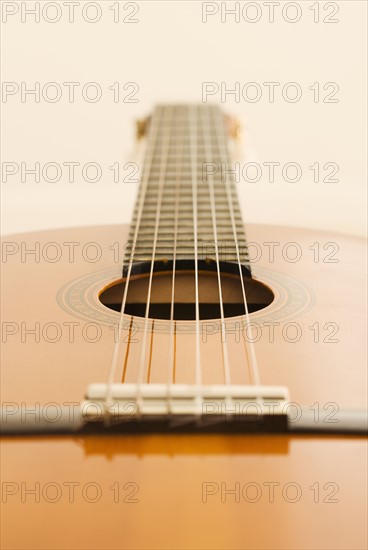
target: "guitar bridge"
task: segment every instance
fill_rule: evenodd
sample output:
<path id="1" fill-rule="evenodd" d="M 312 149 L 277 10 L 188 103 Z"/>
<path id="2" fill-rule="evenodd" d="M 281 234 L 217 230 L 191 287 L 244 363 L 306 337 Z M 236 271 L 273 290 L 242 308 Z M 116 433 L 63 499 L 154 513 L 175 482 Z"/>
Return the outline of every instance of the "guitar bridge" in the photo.
<path id="1" fill-rule="evenodd" d="M 203 385 L 199 386 L 182 384 L 93 384 L 88 386 L 85 400 L 82 404 L 82 415 L 87 422 L 102 421 L 109 423 L 151 424 L 157 422 L 176 426 L 192 424 L 204 426 L 234 423 L 251 424 L 256 428 L 262 425 L 274 425 L 287 424 L 287 407 L 289 400 L 288 388 L 280 386 L 248 385 Z"/>

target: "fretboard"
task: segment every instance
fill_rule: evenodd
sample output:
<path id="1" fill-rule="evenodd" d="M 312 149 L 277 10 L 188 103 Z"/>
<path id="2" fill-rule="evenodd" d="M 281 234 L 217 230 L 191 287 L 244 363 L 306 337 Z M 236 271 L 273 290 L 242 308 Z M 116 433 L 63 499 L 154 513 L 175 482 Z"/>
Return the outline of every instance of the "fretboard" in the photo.
<path id="1" fill-rule="evenodd" d="M 218 107 L 210 105 L 169 105 L 156 107 L 150 121 L 147 145 L 139 190 L 130 231 L 129 240 L 134 249 L 133 256 L 129 248 L 124 259 L 125 267 L 133 257 L 133 262 L 166 262 L 192 260 L 214 262 L 217 246 L 220 262 L 240 263 L 250 271 L 247 255 L 246 239 L 234 180 L 228 172 L 225 177 L 221 167 L 230 166 L 228 147 L 228 134 L 223 113 Z"/>

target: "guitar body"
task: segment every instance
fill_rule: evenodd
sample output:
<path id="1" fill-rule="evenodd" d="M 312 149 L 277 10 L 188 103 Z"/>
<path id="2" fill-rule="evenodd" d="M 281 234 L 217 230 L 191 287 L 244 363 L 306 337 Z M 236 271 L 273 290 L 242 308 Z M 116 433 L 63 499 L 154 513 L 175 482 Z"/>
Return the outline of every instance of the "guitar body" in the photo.
<path id="1" fill-rule="evenodd" d="M 366 438 L 352 435 L 252 434 L 164 434 L 128 435 L 64 435 L 3 438 L 2 448 L 3 513 L 2 548 L 23 549 L 142 548 L 327 549 L 366 548 L 365 518 L 366 514 L 365 488 Z M 253 257 L 253 277 L 272 291 L 275 298 L 269 306 L 250 314 L 252 333 L 248 335 L 240 319 L 235 319 L 227 341 L 233 383 L 247 383 L 250 373 L 238 358 L 245 339 L 253 338 L 262 384 L 287 385 L 296 418 L 302 407 L 309 409 L 316 422 L 334 422 L 338 410 L 366 408 L 366 380 L 364 288 L 365 274 L 364 242 L 360 239 L 310 230 L 250 225 L 246 230 Z M 58 416 L 58 405 L 72 409 L 82 401 L 89 383 L 105 382 L 109 372 L 119 314 L 99 302 L 102 291 L 121 278 L 122 251 L 129 232 L 124 225 L 56 230 L 5 237 L 3 246 L 2 287 L 2 402 L 9 414 L 17 408 L 32 409 L 38 416 Z M 151 382 L 166 382 L 170 333 L 164 319 L 148 326 L 144 375 Z M 142 319 L 127 316 L 123 329 L 122 357 L 114 381 L 134 382 L 143 345 Z M 223 384 L 221 331 L 214 322 L 201 322 L 201 347 L 206 351 L 203 369 L 206 384 Z M 194 321 L 178 321 L 175 336 L 175 383 L 193 383 Z"/>

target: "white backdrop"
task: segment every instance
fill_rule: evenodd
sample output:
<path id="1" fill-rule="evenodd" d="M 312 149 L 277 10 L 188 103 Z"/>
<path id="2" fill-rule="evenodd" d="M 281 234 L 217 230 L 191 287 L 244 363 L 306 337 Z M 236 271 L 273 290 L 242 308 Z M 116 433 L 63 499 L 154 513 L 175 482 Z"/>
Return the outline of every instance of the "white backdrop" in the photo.
<path id="1" fill-rule="evenodd" d="M 113 182 L 118 163 L 120 168 L 120 181 L 126 179 L 134 138 L 134 120 L 147 114 L 157 102 L 202 102 L 204 82 L 210 82 L 213 93 L 207 100 L 222 103 L 225 111 L 241 116 L 246 126 L 245 157 L 239 167 L 250 161 L 256 163 L 238 185 L 245 221 L 315 227 L 362 235 L 365 226 L 366 38 L 366 1 L 313 2 L 246 2 L 152 1 L 120 2 L 105 0 L 98 2 L 43 2 L 39 3 L 39 14 L 35 2 L 2 2 L 2 215 L 2 232 L 6 233 L 78 225 L 129 222 L 137 185 L 128 181 Z M 27 172 L 39 162 L 40 181 L 35 183 L 35 175 Z M 274 181 L 270 181 L 267 165 L 276 161 Z M 294 162 L 300 172 L 300 181 L 291 182 L 296 173 Z M 234 15 L 226 12 L 233 8 L 241 10 Z M 225 93 L 238 87 L 238 95 Z M 69 175 L 74 162 L 74 182 Z M 99 172 L 99 181 L 89 182 Z M 36 94 L 26 92 L 35 88 Z"/>

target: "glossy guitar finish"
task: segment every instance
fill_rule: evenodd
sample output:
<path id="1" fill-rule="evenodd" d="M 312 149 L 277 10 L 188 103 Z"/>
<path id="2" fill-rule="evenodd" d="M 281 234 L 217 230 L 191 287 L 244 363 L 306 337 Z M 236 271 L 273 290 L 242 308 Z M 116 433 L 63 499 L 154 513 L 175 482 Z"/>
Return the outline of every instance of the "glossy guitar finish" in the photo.
<path id="1" fill-rule="evenodd" d="M 366 514 L 365 488 L 366 438 L 340 435 L 156 435 L 134 436 L 68 436 L 3 438 L 2 452 L 3 507 L 2 540 L 3 548 L 74 548 L 192 548 L 327 549 L 366 548 L 365 518 Z M 2 400 L 8 412 L 24 403 L 41 414 L 54 414 L 57 407 L 47 409 L 47 404 L 80 403 L 89 383 L 106 381 L 114 344 L 114 324 L 120 316 L 102 305 L 97 297 L 104 287 L 121 276 L 121 258 L 115 257 L 116 244 L 126 241 L 128 228 L 115 226 L 52 231 L 7 237 L 2 286 Z M 247 225 L 248 243 L 257 243 L 263 251 L 260 260 L 253 263 L 253 275 L 274 290 L 275 300 L 267 308 L 249 315 L 262 335 L 255 344 L 262 384 L 286 385 L 296 406 L 311 407 L 317 424 L 321 420 L 319 414 L 326 411 L 331 422 L 337 410 L 366 407 L 366 360 L 361 343 L 365 339 L 364 282 L 364 243 L 359 239 L 307 230 Z M 153 381 L 165 380 L 168 357 L 168 334 L 159 329 L 158 321 L 149 334 L 146 373 Z M 201 342 L 209 362 L 204 367 L 208 383 L 222 383 L 221 333 L 214 327 L 203 330 Z M 177 331 L 176 377 L 183 382 L 190 373 L 194 334 L 189 330 Z M 127 349 L 129 345 L 126 381 L 134 380 L 134 357 L 141 353 L 142 333 L 138 319 L 136 332 L 126 340 L 116 380 L 122 379 Z M 236 363 L 235 338 L 228 341 L 234 381 L 245 384 L 247 373 L 244 364 Z M 289 261 L 285 255 L 289 243 L 297 243 L 303 255 L 299 261 Z M 88 243 L 97 243 L 102 257 L 93 263 L 82 256 L 82 249 L 92 257 L 93 248 L 86 249 Z M 24 252 L 36 247 L 40 250 L 39 261 Z M 269 242 L 278 242 L 273 260 L 269 253 Z M 73 261 L 69 254 L 71 242 L 77 243 Z M 63 251 L 58 261 L 50 261 L 55 250 Z M 36 497 L 26 490 L 36 488 Z M 126 336 L 131 321 L 127 316 Z M 53 250 L 47 243 L 58 244 Z M 240 345 L 245 335 L 240 331 Z"/>

